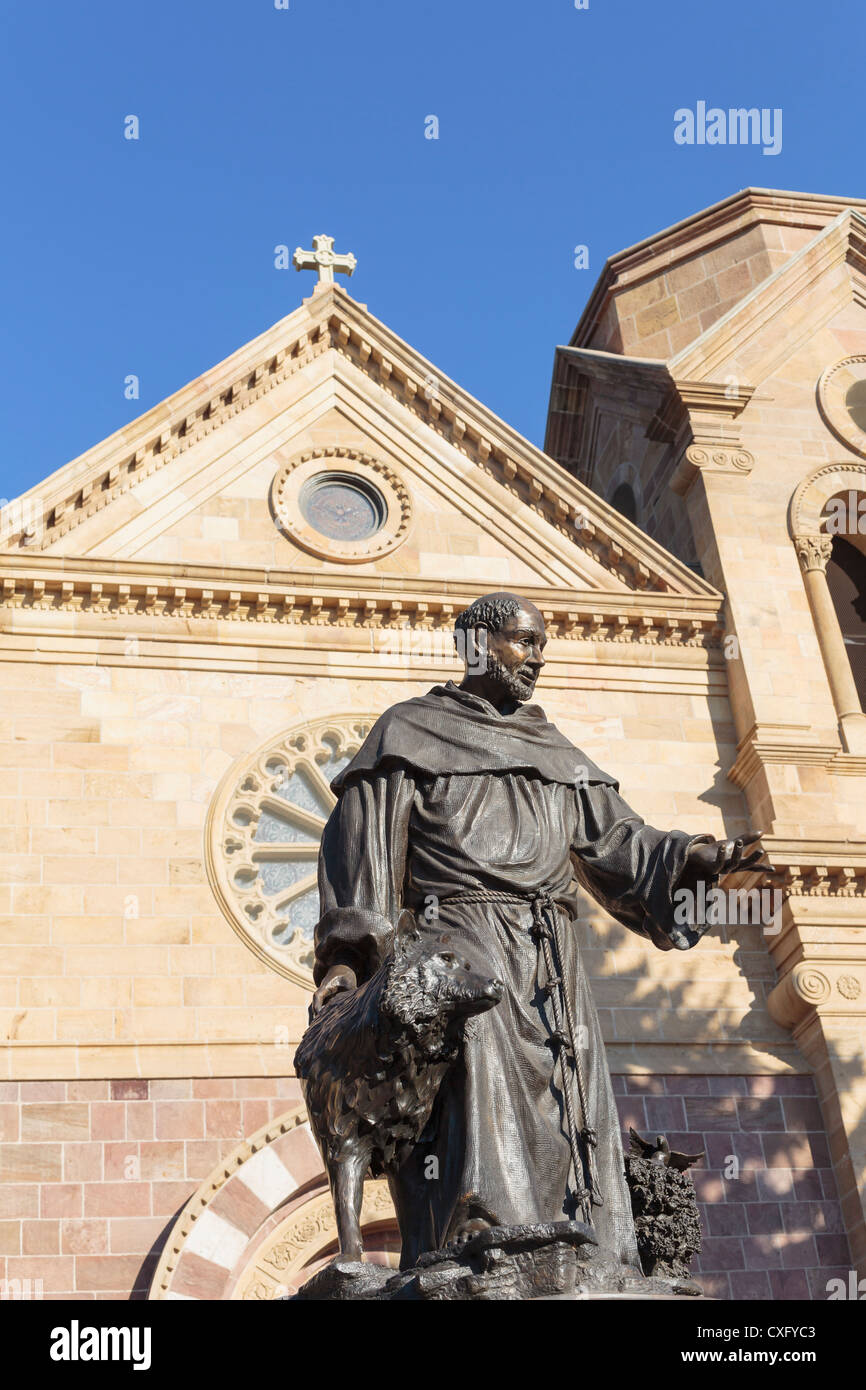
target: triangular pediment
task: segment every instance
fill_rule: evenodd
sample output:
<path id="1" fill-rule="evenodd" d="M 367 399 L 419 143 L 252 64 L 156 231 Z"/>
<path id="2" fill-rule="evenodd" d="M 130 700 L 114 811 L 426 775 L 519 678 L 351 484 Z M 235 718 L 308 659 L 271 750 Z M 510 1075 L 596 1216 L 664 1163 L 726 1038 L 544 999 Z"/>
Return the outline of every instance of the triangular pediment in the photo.
<path id="1" fill-rule="evenodd" d="M 710 586 L 437 370 L 338 286 L 315 292 L 300 308 L 198 379 L 52 476 L 16 503 L 27 523 L 5 548 L 16 553 L 184 572 L 187 567 L 347 576 L 345 563 L 299 547 L 273 517 L 272 479 L 296 459 L 335 448 L 373 460 L 406 486 L 412 498 L 411 531 L 391 552 L 351 567 L 357 576 L 431 583 L 438 578 L 494 587 L 506 583 L 561 590 L 716 598 Z M 451 571 L 442 575 L 443 553 Z"/>

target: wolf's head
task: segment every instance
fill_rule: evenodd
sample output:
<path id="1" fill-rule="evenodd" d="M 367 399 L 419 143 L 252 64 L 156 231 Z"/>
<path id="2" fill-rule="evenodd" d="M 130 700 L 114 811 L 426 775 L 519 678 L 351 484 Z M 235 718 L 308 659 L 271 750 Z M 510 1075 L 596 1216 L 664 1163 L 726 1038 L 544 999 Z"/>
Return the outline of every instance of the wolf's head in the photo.
<path id="1" fill-rule="evenodd" d="M 443 1033 L 451 1024 L 494 1007 L 502 999 L 503 985 L 491 973 L 480 952 L 448 931 L 419 926 L 410 912 L 405 911 L 401 916 L 395 937 L 394 951 L 380 1005 L 382 1012 L 416 1032 L 425 1030 L 435 1021 L 441 1021 Z"/>

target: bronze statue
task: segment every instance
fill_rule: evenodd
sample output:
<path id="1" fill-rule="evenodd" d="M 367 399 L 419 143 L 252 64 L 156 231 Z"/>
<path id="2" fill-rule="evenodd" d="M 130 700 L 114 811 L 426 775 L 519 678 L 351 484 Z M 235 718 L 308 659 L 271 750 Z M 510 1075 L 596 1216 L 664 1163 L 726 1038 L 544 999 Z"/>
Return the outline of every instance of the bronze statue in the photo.
<path id="1" fill-rule="evenodd" d="M 387 709 L 353 760 L 331 784 L 339 799 L 323 834 L 319 865 L 321 917 L 315 932 L 314 1029 L 345 992 L 361 991 L 392 957 L 396 923 L 405 908 L 449 936 L 455 956 L 483 962 L 484 976 L 501 982 L 501 1001 L 469 1020 L 456 1057 L 443 1074 L 429 1119 L 388 1175 L 402 1236 L 402 1266 L 485 1228 L 582 1221 L 619 1264 L 641 1270 L 613 1094 L 598 1022 L 573 930 L 578 882 L 619 921 L 661 949 L 691 949 L 707 927 L 675 921 L 673 892 L 755 864 L 762 854 L 743 855 L 758 835 L 730 841 L 651 828 L 619 797 L 618 783 L 569 742 L 531 700 L 544 660 L 546 637 L 542 615 L 531 603 L 507 592 L 478 598 L 457 620 L 458 634 L 468 639 L 466 676 Z M 360 1053 L 342 1054 L 350 1069 Z M 302 1060 L 308 1068 L 311 1050 L 305 1041 Z M 353 1231 L 350 1255 L 358 1258 Z"/>

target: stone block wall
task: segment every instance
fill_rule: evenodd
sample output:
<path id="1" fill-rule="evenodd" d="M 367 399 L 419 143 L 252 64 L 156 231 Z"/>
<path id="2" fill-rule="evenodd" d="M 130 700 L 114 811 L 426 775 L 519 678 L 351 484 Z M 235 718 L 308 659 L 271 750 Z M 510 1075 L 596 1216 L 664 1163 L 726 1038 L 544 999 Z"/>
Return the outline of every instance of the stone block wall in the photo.
<path id="1" fill-rule="evenodd" d="M 245 1139 L 299 1103 L 299 1085 L 294 1079 L 222 1078 L 218 1079 L 0 1082 L 0 1278 L 47 1299 L 144 1299 L 166 1240 L 181 1209 L 203 1181 Z M 645 1137 L 664 1131 L 674 1148 L 708 1155 L 693 1172 L 700 1203 L 704 1241 L 694 1271 L 708 1294 L 722 1299 L 823 1299 L 829 1278 L 847 1279 L 851 1265 L 820 1111 L 810 1076 L 614 1076 L 625 1139 L 629 1124 Z M 245 1226 L 230 1202 L 217 1220 L 239 1226 L 236 1244 L 243 1247 Z"/>
<path id="2" fill-rule="evenodd" d="M 0 1278 L 10 1292 L 19 1286 L 46 1299 L 143 1299 L 146 1295 L 159 1254 L 178 1214 L 200 1183 L 245 1138 L 299 1101 L 299 1085 L 293 1079 L 221 1078 L 207 1079 L 0 1082 Z"/>

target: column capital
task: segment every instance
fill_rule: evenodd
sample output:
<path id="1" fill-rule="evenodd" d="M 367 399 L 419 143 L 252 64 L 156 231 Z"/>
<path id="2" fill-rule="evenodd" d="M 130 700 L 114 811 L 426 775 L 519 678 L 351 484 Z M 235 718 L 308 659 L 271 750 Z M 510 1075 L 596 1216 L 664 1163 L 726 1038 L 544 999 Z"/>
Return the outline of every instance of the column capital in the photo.
<path id="1" fill-rule="evenodd" d="M 802 535 L 793 537 L 795 550 L 803 573 L 817 570 L 824 572 L 832 553 L 832 537 L 824 534 L 816 535 Z"/>

